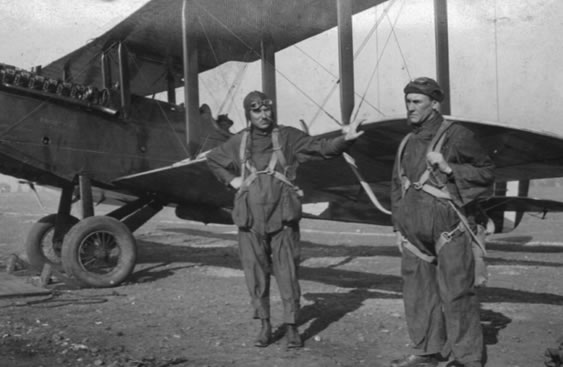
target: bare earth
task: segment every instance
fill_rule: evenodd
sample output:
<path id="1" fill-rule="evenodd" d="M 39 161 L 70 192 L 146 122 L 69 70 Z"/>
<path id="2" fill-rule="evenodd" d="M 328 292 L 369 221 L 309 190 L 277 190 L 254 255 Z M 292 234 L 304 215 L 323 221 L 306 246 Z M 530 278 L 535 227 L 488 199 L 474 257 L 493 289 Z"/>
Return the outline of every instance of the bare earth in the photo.
<path id="1" fill-rule="evenodd" d="M 0 367 L 43 366 L 111 366 L 115 367 L 224 366 L 387 366 L 391 360 L 407 353 L 409 340 L 406 330 L 402 303 L 399 255 L 389 228 L 341 223 L 303 221 L 303 229 L 301 285 L 303 306 L 300 330 L 305 341 L 305 349 L 288 351 L 278 329 L 276 343 L 266 348 L 256 348 L 251 343 L 260 325 L 252 319 L 244 279 L 238 261 L 234 227 L 227 226 L 206 226 L 176 219 L 172 210 L 165 210 L 135 233 L 139 248 L 138 264 L 131 279 L 119 287 L 108 289 L 75 289 L 63 283 L 53 283 L 51 296 L 0 298 Z M 488 257 L 490 280 L 488 287 L 479 291 L 488 367 L 543 366 L 545 348 L 555 347 L 563 332 L 563 244 L 559 242 L 563 215 L 549 215 L 545 221 L 528 215 L 517 231 L 493 238 L 489 245 Z M 31 225 L 41 217 L 57 210 L 57 195 L 46 192 L 40 194 L 47 210 L 40 209 L 31 193 L 0 193 L 0 271 L 4 272 L 7 258 L 12 252 L 22 256 L 25 237 Z M 281 303 L 277 289 L 273 281 L 273 320 L 275 327 L 280 327 Z M 32 279 L 25 271 L 21 276 Z"/>

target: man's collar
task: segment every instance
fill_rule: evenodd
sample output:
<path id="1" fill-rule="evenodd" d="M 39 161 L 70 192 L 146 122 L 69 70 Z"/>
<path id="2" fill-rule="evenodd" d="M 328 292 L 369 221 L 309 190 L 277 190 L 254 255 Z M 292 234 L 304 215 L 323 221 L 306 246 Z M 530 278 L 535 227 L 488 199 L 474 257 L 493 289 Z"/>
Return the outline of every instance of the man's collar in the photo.
<path id="1" fill-rule="evenodd" d="M 262 136 L 270 136 L 275 126 L 273 123 L 269 128 L 264 130 L 256 128 L 257 127 L 251 126 L 251 131 L 253 135 Z"/>
<path id="2" fill-rule="evenodd" d="M 429 116 L 429 118 L 420 124 L 416 125 L 413 125 L 413 133 L 417 134 L 423 131 L 432 131 L 436 130 L 443 120 L 443 117 L 440 112 L 436 111 L 434 111 L 432 115 Z"/>

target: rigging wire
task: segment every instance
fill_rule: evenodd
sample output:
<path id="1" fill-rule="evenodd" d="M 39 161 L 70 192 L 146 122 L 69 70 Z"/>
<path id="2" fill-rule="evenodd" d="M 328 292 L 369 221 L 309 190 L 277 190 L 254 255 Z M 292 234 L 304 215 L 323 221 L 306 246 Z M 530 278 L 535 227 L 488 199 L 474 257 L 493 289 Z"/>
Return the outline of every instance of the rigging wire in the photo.
<path id="1" fill-rule="evenodd" d="M 338 75 L 336 75 L 330 70 L 300 47 L 296 45 L 293 45 L 294 49 L 295 48 L 299 51 L 304 55 L 310 59 L 319 66 L 327 73 L 335 79 L 335 83 L 340 83 L 340 81 L 338 77 Z M 365 103 L 381 114 L 384 115 L 382 111 L 368 101 Z M 355 95 L 360 96 L 361 96 L 359 93 L 355 92 Z"/>
<path id="2" fill-rule="evenodd" d="M 227 110 L 228 112 L 232 108 L 232 104 L 234 99 L 234 96 L 240 86 L 240 83 L 246 72 L 248 67 L 248 63 L 244 63 L 240 70 L 237 73 L 233 81 L 230 86 L 224 73 L 220 72 L 221 77 L 224 83 L 228 88 L 227 92 L 217 112 L 217 115 L 222 113 L 224 111 L 227 104 L 229 101 L 229 106 Z M 220 67 L 220 63 L 215 49 L 208 35 L 207 29 L 206 29 L 201 21 L 200 17 L 197 17 L 198 21 L 202 29 L 206 39 L 209 47 L 214 57 L 216 65 Z M 210 133 L 205 138 L 204 142 L 201 146 L 200 150 L 197 154 L 201 154 L 206 141 L 208 140 Z M 202 78 L 201 80 L 210 95 L 214 96 L 209 87 L 204 83 Z M 245 55 L 244 59 L 245 59 L 255 50 L 249 50 Z"/>
<path id="3" fill-rule="evenodd" d="M 108 48 L 102 48 L 92 56 L 86 64 L 86 65 L 90 65 L 98 58 L 104 53 L 109 57 L 111 63 L 115 64 L 118 63 L 113 52 L 110 52 L 118 46 L 119 42 L 113 41 Z M 184 151 L 188 157 L 189 153 L 187 147 L 181 138 L 175 132 L 173 125 L 169 119 L 160 102 L 157 102 L 159 109 L 167 124 L 170 128 L 174 135 L 178 141 L 183 151 Z M 152 85 L 142 73 L 137 73 L 140 77 L 141 82 L 147 86 Z M 136 66 L 138 70 L 141 70 L 141 66 L 138 62 L 136 57 L 131 57 L 132 62 Z M 87 66 L 85 66 L 75 75 L 80 76 L 86 73 L 87 69 Z M 167 71 L 166 70 L 159 74 L 156 78 L 156 80 L 160 80 L 162 78 L 166 76 Z M 126 49 L 129 55 L 129 52 L 125 43 L 125 39 L 121 40 L 121 42 Z M 92 42 L 96 42 L 95 40 Z"/>
<path id="4" fill-rule="evenodd" d="M 380 55 L 378 55 L 378 58 L 374 68 L 371 74 L 357 109 L 356 110 L 353 120 L 357 118 L 361 106 L 364 101 L 370 86 L 377 72 L 385 50 L 390 40 L 393 35 L 403 61 L 403 64 L 410 79 L 411 77 L 405 57 L 396 34 L 395 29 L 397 22 L 401 14 L 406 2 L 406 0 L 402 3 L 397 16 L 393 23 L 386 13 L 386 18 L 388 19 L 391 29 L 389 34 L 386 40 Z"/>
<path id="5" fill-rule="evenodd" d="M 156 101 L 156 105 L 158 106 L 159 110 L 168 126 L 173 133 L 172 134 L 179 143 L 182 149 L 186 154 L 186 156 L 190 156 L 188 148 L 186 143 L 181 138 L 179 134 L 177 134 L 172 123 L 168 117 L 160 101 Z M 138 73 L 139 77 L 146 86 L 150 85 L 148 81 L 142 73 Z M 133 58 L 133 62 L 140 71 L 140 67 L 137 62 L 136 58 Z M 125 44 L 122 46 L 126 47 L 126 51 L 128 52 L 127 47 Z M 186 104 L 183 108 L 187 108 Z"/>
<path id="6" fill-rule="evenodd" d="M 499 80 L 498 45 L 498 35 L 497 30 L 498 32 L 497 25 L 498 21 L 497 6 L 497 0 L 494 0 L 494 36 L 495 58 L 495 85 L 496 101 L 496 105 L 497 121 L 500 121 L 500 106 L 499 85 Z"/>
<path id="7" fill-rule="evenodd" d="M 226 113 L 227 114 L 231 111 L 234 103 L 234 98 L 239 92 L 240 88 L 242 84 L 241 81 L 246 73 L 248 69 L 249 64 L 244 62 L 241 68 L 232 83 L 224 99 L 223 104 L 219 107 L 218 114 Z M 240 110 L 235 110 L 237 115 L 238 121 L 242 121 L 243 129 L 245 126 L 245 117 L 240 115 Z"/>
<path id="8" fill-rule="evenodd" d="M 216 66 L 219 66 L 220 64 L 218 56 L 208 35 L 208 32 L 200 18 L 201 17 L 197 17 L 198 22 L 203 32 L 207 42 L 210 50 L 211 50 Z M 222 80 L 226 87 L 230 86 L 222 70 L 218 70 L 219 74 Z M 208 88 L 208 91 L 211 96 L 215 99 L 215 103 L 218 104 L 214 96 Z M 202 82 L 203 84 L 203 79 Z"/>
<path id="9" fill-rule="evenodd" d="M 381 85 L 380 81 L 379 74 L 378 75 L 376 88 L 376 92 L 377 104 L 378 108 L 381 108 Z M 380 50 L 379 51 L 380 46 L 379 41 L 379 28 L 376 29 L 375 40 L 375 53 L 377 58 L 379 58 Z M 376 6 L 375 11 L 375 18 L 377 21 L 378 15 L 378 10 Z"/>
<path id="10" fill-rule="evenodd" d="M 378 28 L 384 17 L 389 11 L 396 1 L 397 0 L 391 0 L 379 18 L 372 27 L 354 54 L 354 59 L 356 59 L 366 46 L 368 41 L 369 41 Z M 325 97 L 322 103 L 320 108 L 313 117 L 309 125 L 309 128 L 315 122 L 319 115 L 320 109 L 324 109 L 324 107 L 335 91 L 337 87 L 340 82 L 339 78 Z M 376 111 L 383 115 L 385 114 L 377 108 L 374 107 Z"/>
<path id="11" fill-rule="evenodd" d="M 225 111 L 229 112 L 231 110 L 234 97 L 240 87 L 242 80 L 248 68 L 248 63 L 244 63 L 240 69 L 235 77 L 233 82 L 229 88 L 225 97 L 222 103 L 219 108 L 218 112 L 219 114 Z"/>
<path id="12" fill-rule="evenodd" d="M 224 28 L 228 32 L 236 38 L 240 43 L 246 47 L 256 55 L 261 57 L 261 54 L 257 51 L 250 45 L 246 42 L 237 34 L 230 29 L 219 19 L 214 15 L 209 12 L 204 6 L 200 5 L 198 1 L 194 1 L 193 4 L 197 6 Z M 306 98 L 315 105 L 322 108 L 320 105 L 301 88 L 295 83 L 290 80 L 286 75 L 277 68 L 276 67 L 276 72 Z M 322 110 L 326 115 L 336 123 L 341 126 L 343 125 L 333 116 L 327 111 Z"/>

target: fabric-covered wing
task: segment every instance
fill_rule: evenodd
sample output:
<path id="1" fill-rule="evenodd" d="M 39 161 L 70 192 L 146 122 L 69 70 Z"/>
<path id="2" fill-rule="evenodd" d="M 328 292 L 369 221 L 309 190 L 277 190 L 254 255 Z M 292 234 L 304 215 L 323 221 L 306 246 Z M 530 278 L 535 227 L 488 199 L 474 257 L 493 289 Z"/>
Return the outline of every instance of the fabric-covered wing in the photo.
<path id="1" fill-rule="evenodd" d="M 146 194 L 155 195 L 165 202 L 172 204 L 193 205 L 207 205 L 221 207 L 228 207 L 232 205 L 233 197 L 233 192 L 218 181 L 208 168 L 204 157 L 191 161 L 181 162 L 175 165 L 124 177 L 119 178 L 114 181 L 116 185 L 129 191 L 141 196 Z"/>
<path id="2" fill-rule="evenodd" d="M 336 26 L 336 0 L 235 0 L 189 0 L 188 5 L 191 21 L 188 31 L 197 43 L 199 54 L 199 71 L 203 72 L 228 61 L 252 61 L 260 59 L 260 43 L 265 34 L 270 36 L 277 51 L 320 33 Z M 169 69 L 175 77 L 176 85 L 180 86 L 182 74 L 182 0 L 152 0 L 109 31 L 73 52 L 45 66 L 42 71 L 45 76 L 58 79 L 66 68 L 76 83 L 103 87 L 100 54 L 123 40 L 131 55 L 130 59 L 131 89 L 134 94 L 147 95 L 167 90 L 167 74 Z M 353 0 L 352 5 L 354 14 L 372 7 L 385 0 Z M 109 53 L 112 70 L 117 70 L 117 57 L 114 51 Z"/>
<path id="3" fill-rule="evenodd" d="M 496 176 L 498 181 L 510 181 L 563 176 L 563 137 L 510 127 L 504 125 L 465 120 L 447 117 L 472 130 L 477 138 L 496 163 Z M 390 217 L 376 209 L 371 203 L 350 167 L 343 158 L 328 160 L 314 160 L 299 166 L 297 184 L 305 191 L 304 210 L 306 217 L 313 218 L 386 225 L 390 224 Z M 207 167 L 204 157 L 193 161 L 121 178 L 115 181 L 116 185 L 138 194 L 149 193 L 157 195 L 167 202 L 183 205 L 232 207 L 233 192 L 217 181 Z M 355 142 L 349 152 L 355 159 L 361 173 L 385 208 L 389 208 L 390 181 L 397 148 L 401 140 L 409 130 L 403 117 L 364 124 L 362 128 L 365 132 L 359 140 Z M 512 200 L 508 198 L 494 198 L 484 202 L 491 210 L 501 204 L 505 210 L 514 209 L 528 211 L 558 211 L 563 208 L 563 204 L 549 201 L 535 200 Z M 334 131 L 320 136 L 331 137 L 338 135 L 341 131 Z"/>
<path id="4" fill-rule="evenodd" d="M 474 121 L 452 117 L 446 117 L 472 130 L 482 145 L 489 153 L 496 165 L 496 180 L 501 182 L 556 177 L 563 177 L 563 138 L 552 134 L 536 132 L 493 123 Z M 389 216 L 375 209 L 348 165 L 342 158 L 332 160 L 307 162 L 300 167 L 298 174 L 298 183 L 306 193 L 305 202 L 329 202 L 325 210 L 309 216 L 319 218 L 346 221 L 389 224 Z M 403 117 L 370 123 L 363 125 L 364 134 L 351 148 L 350 155 L 354 157 L 361 173 L 385 208 L 390 208 L 390 182 L 396 151 L 401 140 L 410 131 Z M 534 205 L 530 202 L 517 206 L 528 211 L 541 207 L 556 210 L 562 207 L 553 202 L 543 202 L 536 201 Z M 328 137 L 340 132 L 332 132 L 322 135 Z"/>

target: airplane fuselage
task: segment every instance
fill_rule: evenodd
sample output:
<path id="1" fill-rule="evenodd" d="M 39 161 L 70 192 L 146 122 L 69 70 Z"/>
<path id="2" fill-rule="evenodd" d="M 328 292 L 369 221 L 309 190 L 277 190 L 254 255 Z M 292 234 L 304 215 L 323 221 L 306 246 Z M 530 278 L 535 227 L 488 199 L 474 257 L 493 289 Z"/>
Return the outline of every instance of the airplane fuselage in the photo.
<path id="1" fill-rule="evenodd" d="M 188 154 L 184 136 L 185 129 L 183 112 L 179 107 L 163 102 L 140 97 L 133 97 L 129 118 L 123 119 L 117 110 L 97 109 L 69 98 L 54 98 L 46 93 L 40 93 L 3 84 L 0 88 L 0 172 L 9 175 L 43 184 L 58 186 L 62 183 L 72 181 L 79 175 L 87 175 L 97 186 L 113 188 L 112 179 L 165 166 L 186 158 Z"/>

